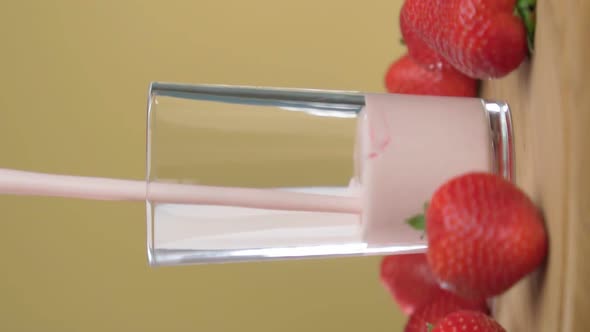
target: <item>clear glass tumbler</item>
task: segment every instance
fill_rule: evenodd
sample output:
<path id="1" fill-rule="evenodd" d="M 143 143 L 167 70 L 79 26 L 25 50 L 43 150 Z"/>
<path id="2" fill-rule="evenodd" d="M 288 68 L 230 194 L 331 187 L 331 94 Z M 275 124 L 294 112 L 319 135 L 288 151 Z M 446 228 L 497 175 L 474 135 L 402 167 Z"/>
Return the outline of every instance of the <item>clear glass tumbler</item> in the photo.
<path id="1" fill-rule="evenodd" d="M 404 220 L 420 212 L 437 186 L 449 178 L 470 171 L 495 172 L 512 181 L 514 169 L 512 131 L 509 107 L 504 103 L 471 98 L 441 97 L 352 92 L 211 85 L 193 85 L 153 83 L 149 90 L 147 149 L 147 218 L 149 263 L 153 266 L 335 256 L 376 255 L 425 251 L 426 244 L 420 233 L 410 228 Z"/>

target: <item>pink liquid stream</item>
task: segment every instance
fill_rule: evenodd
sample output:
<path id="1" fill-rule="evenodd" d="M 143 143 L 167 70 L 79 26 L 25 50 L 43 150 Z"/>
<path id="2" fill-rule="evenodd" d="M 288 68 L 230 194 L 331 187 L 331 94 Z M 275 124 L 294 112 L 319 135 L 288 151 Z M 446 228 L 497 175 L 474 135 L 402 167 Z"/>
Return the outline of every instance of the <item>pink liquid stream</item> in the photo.
<path id="1" fill-rule="evenodd" d="M 279 210 L 356 214 L 361 214 L 360 198 L 356 197 L 348 197 L 292 192 L 276 189 L 263 189 L 241 188 L 165 183 L 148 183 L 144 181 L 94 177 L 50 174 L 0 168 L 0 194 L 24 196 L 40 196 L 98 200 L 141 201 L 148 200 L 159 203 L 194 204 L 244 207 Z"/>

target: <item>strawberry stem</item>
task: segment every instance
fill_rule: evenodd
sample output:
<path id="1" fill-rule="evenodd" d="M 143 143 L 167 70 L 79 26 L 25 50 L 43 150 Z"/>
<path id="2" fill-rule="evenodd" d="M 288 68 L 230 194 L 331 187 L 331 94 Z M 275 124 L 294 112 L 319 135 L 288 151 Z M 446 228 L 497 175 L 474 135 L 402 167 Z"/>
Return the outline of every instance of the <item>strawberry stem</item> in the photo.
<path id="1" fill-rule="evenodd" d="M 536 5 L 537 0 L 517 0 L 516 6 L 515 10 L 518 15 L 523 21 L 527 34 L 527 39 L 528 47 L 531 54 L 534 50 L 534 38 L 536 23 L 536 17 L 535 13 Z"/>

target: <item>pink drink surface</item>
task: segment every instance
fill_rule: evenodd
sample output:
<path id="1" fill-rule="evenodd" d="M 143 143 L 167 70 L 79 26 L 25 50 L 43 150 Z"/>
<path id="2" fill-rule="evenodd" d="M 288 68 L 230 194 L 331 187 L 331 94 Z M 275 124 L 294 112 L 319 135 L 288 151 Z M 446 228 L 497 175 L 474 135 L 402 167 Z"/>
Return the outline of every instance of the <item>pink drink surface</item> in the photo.
<path id="1" fill-rule="evenodd" d="M 258 208 L 231 206 L 201 205 L 187 204 L 155 204 L 154 209 L 154 230 L 156 247 L 165 249 L 230 250 L 256 248 L 271 248 L 328 245 L 361 244 L 360 227 L 357 214 L 341 213 L 321 211 L 297 211 L 295 207 L 291 210 L 278 210 L 272 203 Z M 275 193 L 303 192 L 321 195 L 349 196 L 346 186 L 339 188 L 284 188 Z"/>
<path id="2" fill-rule="evenodd" d="M 477 99 L 455 98 L 440 98 L 434 97 L 385 94 L 368 94 L 366 98 L 366 106 L 360 114 L 358 126 L 356 156 L 357 175 L 362 189 L 362 210 L 363 240 L 371 246 L 412 243 L 420 242 L 420 233 L 412 229 L 405 223 L 406 219 L 423 211 L 423 207 L 438 186 L 451 177 L 470 171 L 491 171 L 492 164 L 491 141 L 488 120 L 481 101 Z"/>

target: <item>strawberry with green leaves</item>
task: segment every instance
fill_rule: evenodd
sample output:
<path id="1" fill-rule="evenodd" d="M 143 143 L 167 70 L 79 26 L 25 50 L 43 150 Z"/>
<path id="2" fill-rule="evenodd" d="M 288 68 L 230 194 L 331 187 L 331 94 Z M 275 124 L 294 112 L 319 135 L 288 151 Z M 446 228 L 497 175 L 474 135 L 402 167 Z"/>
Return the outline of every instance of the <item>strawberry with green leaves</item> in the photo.
<path id="1" fill-rule="evenodd" d="M 429 59 L 419 55 L 427 46 L 463 74 L 476 79 L 490 79 L 503 77 L 518 67 L 527 57 L 527 41 L 531 41 L 534 30 L 534 18 L 529 7 L 533 0 L 518 0 L 518 6 L 515 0 L 406 0 L 401 10 L 400 23 L 403 36 L 415 61 L 423 65 L 429 65 Z M 514 14 L 517 8 L 521 18 Z"/>
<path id="2" fill-rule="evenodd" d="M 427 258 L 432 271 L 441 285 L 446 289 L 467 298 L 482 299 L 498 295 L 506 291 L 526 275 L 538 268 L 545 258 L 548 248 L 548 240 L 542 217 L 538 209 L 524 192 L 512 183 L 499 176 L 493 174 L 476 172 L 463 174 L 450 179 L 439 187 L 433 195 L 426 210 L 425 219 L 425 230 L 428 243 Z M 419 226 L 420 216 L 410 219 L 412 225 Z"/>

